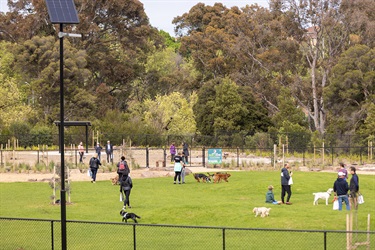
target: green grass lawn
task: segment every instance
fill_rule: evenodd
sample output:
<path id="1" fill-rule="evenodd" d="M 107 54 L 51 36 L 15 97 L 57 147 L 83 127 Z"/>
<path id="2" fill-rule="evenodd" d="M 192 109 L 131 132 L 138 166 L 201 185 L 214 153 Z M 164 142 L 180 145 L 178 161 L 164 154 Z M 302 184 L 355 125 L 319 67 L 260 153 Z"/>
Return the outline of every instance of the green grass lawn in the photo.
<path id="1" fill-rule="evenodd" d="M 294 205 L 274 205 L 264 203 L 268 185 L 273 185 L 276 199 L 280 200 L 280 177 L 279 171 L 271 171 L 265 172 L 257 171 L 255 172 L 232 172 L 228 183 L 215 184 L 197 183 L 191 175 L 186 176 L 186 184 L 180 185 L 173 185 L 173 178 L 169 177 L 145 179 L 133 179 L 134 187 L 130 197 L 132 208 L 128 210 L 143 217 L 138 221 L 143 224 L 154 224 L 212 226 L 246 228 L 306 229 L 319 230 L 346 230 L 346 211 L 332 211 L 332 194 L 327 207 L 322 199 L 317 206 L 313 206 L 313 192 L 325 191 L 332 186 L 336 178 L 336 173 L 305 172 L 294 172 L 291 201 Z M 72 204 L 66 206 L 66 212 L 67 220 L 76 220 L 106 222 L 122 222 L 119 213 L 123 205 L 119 200 L 119 186 L 112 186 L 109 181 L 100 181 L 94 184 L 88 182 L 73 182 L 71 186 L 72 190 L 71 197 Z M 60 206 L 51 204 L 50 197 L 53 191 L 47 183 L 30 183 L 0 183 L 0 217 L 53 219 L 60 220 Z M 375 230 L 375 175 L 359 175 L 360 188 L 365 198 L 365 203 L 359 206 L 355 230 L 366 230 L 367 224 L 367 215 L 371 213 L 371 231 Z M 265 218 L 255 217 L 251 209 L 260 206 L 272 207 L 270 216 Z"/>

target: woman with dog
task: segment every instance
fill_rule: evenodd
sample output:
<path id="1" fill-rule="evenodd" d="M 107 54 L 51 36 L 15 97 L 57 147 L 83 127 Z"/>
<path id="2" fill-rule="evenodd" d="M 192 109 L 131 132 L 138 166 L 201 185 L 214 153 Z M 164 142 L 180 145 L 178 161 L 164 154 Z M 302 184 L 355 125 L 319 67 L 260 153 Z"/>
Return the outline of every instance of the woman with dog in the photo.
<path id="1" fill-rule="evenodd" d="M 101 164 L 100 160 L 96 157 L 98 157 L 98 153 L 97 155 L 96 152 L 90 160 L 89 165 L 91 173 L 92 180 L 91 183 L 95 183 L 96 179 L 96 175 L 99 167 Z"/>
<path id="2" fill-rule="evenodd" d="M 122 191 L 125 195 L 125 197 L 123 209 L 124 211 L 126 208 L 127 205 L 129 209 L 130 207 L 131 209 L 130 202 L 130 193 L 133 186 L 132 180 L 130 176 L 128 175 L 122 175 L 120 182 L 120 193 L 122 193 Z"/>
<path id="3" fill-rule="evenodd" d="M 178 155 L 174 157 L 174 163 L 175 161 L 174 168 L 175 175 L 174 178 L 174 184 L 176 184 L 176 181 L 178 177 L 178 183 L 181 184 L 181 174 L 182 168 L 183 168 L 185 164 L 184 165 L 184 160 L 182 156 L 182 152 L 178 152 Z"/>
<path id="4" fill-rule="evenodd" d="M 289 169 L 290 167 L 288 163 L 287 162 L 281 170 L 281 185 L 282 189 L 281 194 L 281 200 L 282 204 L 292 205 L 291 204 L 290 199 L 292 194 L 291 190 L 291 186 L 289 183 L 290 178 L 291 178 L 293 173 L 291 171 L 289 174 Z M 286 203 L 284 202 L 286 193 L 288 194 L 287 198 Z"/>

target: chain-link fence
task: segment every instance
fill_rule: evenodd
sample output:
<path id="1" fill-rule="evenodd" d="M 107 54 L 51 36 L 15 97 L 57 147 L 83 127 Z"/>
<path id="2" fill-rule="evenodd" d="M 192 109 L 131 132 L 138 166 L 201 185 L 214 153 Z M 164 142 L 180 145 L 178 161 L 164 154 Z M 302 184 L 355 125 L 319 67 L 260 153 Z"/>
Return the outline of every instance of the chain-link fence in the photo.
<path id="1" fill-rule="evenodd" d="M 186 226 L 135 224 L 74 221 L 66 221 L 66 248 L 72 250 L 95 249 L 213 249 L 299 249 L 327 249 L 331 250 L 354 249 L 374 249 L 375 231 L 342 231 L 320 230 L 296 230 L 274 229 L 239 228 Z M 7 218 L 0 217 L 0 228 L 1 234 L 0 249 L 62 249 L 61 221 L 56 220 Z"/>
<path id="2" fill-rule="evenodd" d="M 279 146 L 275 144 L 272 148 L 238 148 L 229 148 L 222 147 L 222 159 L 221 168 L 230 167 L 241 167 L 249 169 L 260 167 L 269 167 L 273 168 L 285 162 L 292 162 L 295 167 L 308 166 L 306 167 L 323 169 L 328 166 L 337 166 L 341 162 L 347 163 L 353 165 L 375 164 L 374 147 L 352 147 L 348 148 L 336 147 L 320 147 L 308 148 L 301 153 L 292 150 L 286 145 Z M 58 150 L 10 150 L 0 150 L 0 169 L 4 172 L 17 172 L 21 173 L 26 172 L 43 172 L 45 173 L 52 172 L 54 167 L 62 160 Z M 113 163 L 115 164 L 119 161 L 121 156 L 125 155 L 128 162 L 131 168 L 148 167 L 165 167 L 170 166 L 171 158 L 169 147 L 135 147 L 115 146 L 113 154 Z M 79 169 L 83 171 L 88 168 L 89 161 L 95 152 L 94 148 L 89 148 L 88 152 L 84 152 L 83 163 L 79 163 L 79 157 L 78 150 L 74 147 L 69 147 L 65 149 L 65 163 L 71 169 Z M 190 166 L 208 166 L 208 151 L 209 147 L 190 147 L 188 161 Z M 101 162 L 105 165 L 99 171 L 114 171 L 115 167 L 108 159 L 104 149 L 101 155 Z M 182 150 L 181 146 L 176 149 Z"/>

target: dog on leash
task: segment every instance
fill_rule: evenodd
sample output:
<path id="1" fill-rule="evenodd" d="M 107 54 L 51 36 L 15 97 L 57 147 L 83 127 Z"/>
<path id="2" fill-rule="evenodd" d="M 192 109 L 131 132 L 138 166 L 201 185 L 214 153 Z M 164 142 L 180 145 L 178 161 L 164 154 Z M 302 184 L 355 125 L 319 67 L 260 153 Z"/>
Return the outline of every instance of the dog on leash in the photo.
<path id="1" fill-rule="evenodd" d="M 118 185 L 119 183 L 119 177 L 117 176 L 113 178 L 110 178 L 112 185 Z"/>
<path id="2" fill-rule="evenodd" d="M 126 221 L 125 222 L 126 224 L 128 219 L 132 219 L 135 223 L 138 223 L 137 218 L 141 219 L 139 218 L 142 218 L 134 213 L 130 213 L 125 211 L 126 210 L 122 210 L 121 209 L 120 214 L 123 218 L 122 217 L 122 222 Z"/>
<path id="3" fill-rule="evenodd" d="M 270 213 L 271 208 L 261 207 L 254 207 L 253 212 L 255 215 L 256 218 L 259 214 L 262 218 L 263 217 L 269 216 L 269 211 Z"/>
<path id="4" fill-rule="evenodd" d="M 231 175 L 227 173 L 224 173 L 218 172 L 213 175 L 214 181 L 214 183 L 218 183 L 222 180 L 225 180 L 223 181 L 228 182 L 228 179 Z"/>
<path id="5" fill-rule="evenodd" d="M 321 199 L 325 199 L 326 201 L 326 205 L 328 205 L 328 200 L 333 190 L 334 189 L 330 188 L 325 192 L 323 192 L 313 193 L 314 197 L 314 200 L 313 205 L 318 205 L 318 200 Z"/>
<path id="6" fill-rule="evenodd" d="M 200 173 L 198 173 L 193 175 L 194 177 L 197 181 L 197 182 L 201 182 L 199 181 L 202 180 L 202 182 L 206 183 L 207 182 L 211 182 L 211 178 L 209 177 L 213 176 L 208 173 L 208 176 L 204 174 Z"/>

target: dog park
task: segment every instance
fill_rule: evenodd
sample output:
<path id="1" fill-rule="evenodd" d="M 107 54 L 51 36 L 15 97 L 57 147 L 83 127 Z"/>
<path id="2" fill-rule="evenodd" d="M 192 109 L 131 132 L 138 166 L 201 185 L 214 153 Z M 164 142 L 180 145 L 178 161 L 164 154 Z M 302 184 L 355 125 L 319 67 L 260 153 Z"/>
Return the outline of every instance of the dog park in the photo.
<path id="1" fill-rule="evenodd" d="M 69 249 L 111 249 L 119 247 L 126 249 L 208 249 L 250 249 L 312 249 L 354 249 L 355 243 L 369 243 L 364 245 L 360 245 L 355 249 L 371 249 L 375 240 L 375 222 L 373 213 L 375 206 L 375 177 L 373 172 L 359 170 L 360 190 L 365 198 L 365 203 L 360 205 L 357 211 L 337 211 L 332 209 L 333 194 L 328 200 L 328 205 L 323 202 L 313 206 L 314 197 L 313 193 L 323 192 L 332 187 L 337 175 L 336 170 L 322 171 L 303 171 L 297 168 L 293 169 L 292 201 L 293 205 L 274 205 L 265 203 L 265 195 L 268 185 L 274 185 L 275 199 L 280 199 L 280 163 L 276 169 L 271 168 L 267 170 L 220 169 L 209 167 L 188 166 L 190 174 L 186 176 L 184 185 L 173 185 L 173 173 L 170 169 L 142 168 L 131 170 L 134 185 L 130 197 L 132 208 L 126 210 L 141 217 L 135 225 L 131 220 L 122 224 L 122 218 L 119 214 L 123 204 L 119 200 L 119 186 L 111 184 L 110 177 L 116 176 L 116 172 L 98 173 L 102 178 L 93 185 L 86 173 L 76 172 L 71 175 L 71 203 L 66 205 L 67 223 L 67 238 Z M 60 243 L 60 205 L 50 203 L 52 191 L 47 181 L 40 181 L 49 174 L 29 174 L 37 180 L 26 181 L 0 182 L 1 207 L 0 212 L 0 227 L 5 240 L 0 241 L 0 249 L 51 249 L 51 245 L 57 247 Z M 227 172 L 232 175 L 227 181 L 215 182 L 197 182 L 193 173 L 212 174 L 217 172 Z M 253 207 L 271 207 L 268 216 L 254 217 Z M 348 248 L 348 225 L 346 216 L 352 214 L 351 230 L 356 232 L 352 234 L 350 244 L 354 248 Z M 28 175 L 27 173 L 2 173 L 1 178 L 13 178 Z M 54 236 L 50 240 L 51 228 Z M 271 239 L 265 242 L 264 238 Z"/>

